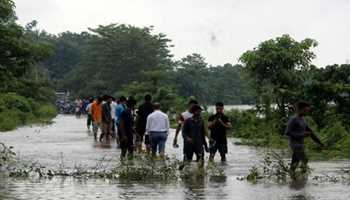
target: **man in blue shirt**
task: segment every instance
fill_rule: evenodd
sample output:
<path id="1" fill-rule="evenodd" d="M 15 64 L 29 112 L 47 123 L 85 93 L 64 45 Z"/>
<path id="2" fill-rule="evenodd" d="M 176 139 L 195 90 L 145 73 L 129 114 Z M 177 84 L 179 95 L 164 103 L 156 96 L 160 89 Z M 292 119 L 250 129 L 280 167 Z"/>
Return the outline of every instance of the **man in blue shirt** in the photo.
<path id="1" fill-rule="evenodd" d="M 121 116 L 123 112 L 126 108 L 126 104 L 127 100 L 126 97 L 122 96 L 119 98 L 119 102 L 117 106 L 116 105 L 115 114 L 115 124 L 117 132 L 116 137 L 117 135 L 116 140 L 117 143 L 119 147 L 120 146 L 120 142 L 119 138 L 120 139 L 119 135 L 120 131 L 120 125 L 119 127 Z"/>

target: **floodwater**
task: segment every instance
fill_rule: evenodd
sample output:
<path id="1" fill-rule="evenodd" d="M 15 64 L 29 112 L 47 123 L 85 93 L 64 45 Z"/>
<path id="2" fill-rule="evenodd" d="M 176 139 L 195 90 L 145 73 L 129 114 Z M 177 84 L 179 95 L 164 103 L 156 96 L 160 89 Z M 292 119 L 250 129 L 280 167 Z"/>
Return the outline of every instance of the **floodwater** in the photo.
<path id="1" fill-rule="evenodd" d="M 294 186 L 287 184 L 264 183 L 256 184 L 237 180 L 237 178 L 246 175 L 250 167 L 256 165 L 263 156 L 263 150 L 245 146 L 234 145 L 234 141 L 230 139 L 229 146 L 228 162 L 224 165 L 219 165 L 224 171 L 226 179 L 217 181 L 206 178 L 188 182 L 180 181 L 176 183 L 150 182 L 144 183 L 115 181 L 100 179 L 84 179 L 64 178 L 42 179 L 20 179 L 0 177 L 0 199 L 21 199 L 25 200 L 32 199 L 50 199 L 54 200 L 65 199 L 73 200 L 78 199 L 153 199 L 210 199 L 259 200 L 330 200 L 350 200 L 349 185 L 344 183 L 316 182 L 310 179 L 307 184 Z M 108 169 L 115 166 L 119 159 L 120 151 L 113 145 L 108 147 L 95 143 L 85 127 L 85 118 L 77 119 L 72 116 L 59 115 L 53 124 L 45 127 L 36 126 L 20 128 L 12 132 L 0 133 L 0 141 L 14 148 L 21 159 L 26 160 L 36 161 L 45 166 L 53 168 L 59 166 L 71 169 L 75 167 L 94 168 L 98 162 Z M 311 166 L 314 170 L 312 175 L 333 174 L 339 174 L 342 168 L 350 169 L 350 161 L 338 161 L 336 162 L 312 162 Z M 174 149 L 171 144 L 174 134 L 170 134 L 168 141 L 167 152 L 170 157 L 175 156 L 181 160 L 182 148 Z"/>
<path id="2" fill-rule="evenodd" d="M 225 109 L 226 111 L 235 110 L 243 111 L 248 110 L 255 109 L 255 105 L 225 105 Z M 215 105 L 211 105 L 207 107 L 207 111 L 211 113 L 214 113 L 215 111 Z"/>

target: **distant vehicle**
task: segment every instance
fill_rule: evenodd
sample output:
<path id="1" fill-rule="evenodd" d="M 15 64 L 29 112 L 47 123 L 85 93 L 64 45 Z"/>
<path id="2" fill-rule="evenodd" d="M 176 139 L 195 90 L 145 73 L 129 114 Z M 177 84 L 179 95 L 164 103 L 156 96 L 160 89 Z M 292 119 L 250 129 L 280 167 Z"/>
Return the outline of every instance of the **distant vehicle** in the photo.
<path id="1" fill-rule="evenodd" d="M 56 92 L 56 102 L 55 102 L 60 114 L 74 114 L 75 112 L 75 103 L 71 101 L 69 97 L 70 95 L 70 93 L 66 91 L 67 92 Z"/>

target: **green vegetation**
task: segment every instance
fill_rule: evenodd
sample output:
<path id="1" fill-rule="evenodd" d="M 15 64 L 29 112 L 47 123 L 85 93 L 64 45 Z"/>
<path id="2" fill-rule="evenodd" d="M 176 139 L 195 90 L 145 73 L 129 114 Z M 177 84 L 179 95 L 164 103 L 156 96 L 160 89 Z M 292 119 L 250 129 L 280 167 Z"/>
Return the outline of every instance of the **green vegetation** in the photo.
<path id="1" fill-rule="evenodd" d="M 56 35 L 50 34 L 43 30 L 37 30 L 35 20 L 24 27 L 17 25 L 13 0 L 0 0 L 0 88 L 0 130 L 9 130 L 21 125 L 53 117 L 57 111 L 50 105 L 54 98 L 54 90 L 68 90 L 75 96 L 88 96 L 108 93 L 116 96 L 123 95 L 132 95 L 140 102 L 146 93 L 153 94 L 154 100 L 161 103 L 165 111 L 176 112 L 184 111 L 188 98 L 195 98 L 203 105 L 211 105 L 218 101 L 222 101 L 226 104 L 256 104 L 257 110 L 253 111 L 235 112 L 228 113 L 234 125 L 234 136 L 243 139 L 243 143 L 261 146 L 283 148 L 287 147 L 287 140 L 283 133 L 288 118 L 293 113 L 291 108 L 296 102 L 303 100 L 313 104 L 313 110 L 308 120 L 329 149 L 321 152 L 331 158 L 350 158 L 350 65 L 314 66 L 311 62 L 316 56 L 312 49 L 318 45 L 312 38 L 297 41 L 287 34 L 261 43 L 257 47 L 242 54 L 239 64 L 225 64 L 221 66 L 213 66 L 207 63 L 201 55 L 194 53 L 178 60 L 174 59 L 170 50 L 172 46 L 171 40 L 164 34 L 156 32 L 153 27 L 137 27 L 132 25 L 120 24 L 101 25 L 81 33 L 66 32 Z M 317 151 L 312 144 L 307 146 L 317 155 Z"/>
<path id="2" fill-rule="evenodd" d="M 21 160 L 17 157 L 12 148 L 0 143 L 0 175 L 4 175 L 9 177 L 22 178 L 41 178 L 64 177 L 69 177 L 81 179 L 84 178 L 99 178 L 124 181 L 144 181 L 146 182 L 151 181 L 170 182 L 183 180 L 184 181 L 195 179 L 199 177 L 203 178 L 207 177 L 216 179 L 225 177 L 223 170 L 218 166 L 212 163 L 208 164 L 208 166 L 199 170 L 197 164 L 193 166 L 187 164 L 186 168 L 180 171 L 178 169 L 182 162 L 174 158 L 163 161 L 154 159 L 145 154 L 136 154 L 133 160 L 126 160 L 115 164 L 115 167 L 106 169 L 102 164 L 104 160 L 99 161 L 94 168 L 83 168 L 75 165 L 74 169 L 66 168 L 62 163 L 56 168 L 48 168 L 36 162 L 26 161 Z"/>
<path id="3" fill-rule="evenodd" d="M 32 35 L 31 24 L 24 28 L 17 24 L 14 9 L 14 3 L 10 0 L 0 0 L 0 80 L 1 84 L 0 89 L 0 131 L 10 130 L 20 125 L 51 119 L 56 113 L 55 109 L 50 102 L 52 102 L 54 95 L 54 91 L 50 88 L 50 84 L 43 74 L 40 62 L 51 53 L 51 47 L 48 43 L 36 41 Z"/>
<path id="4" fill-rule="evenodd" d="M 255 166 L 254 166 L 249 170 L 249 174 L 245 177 L 249 182 L 256 183 L 260 181 L 273 181 L 281 183 L 287 183 L 285 182 L 292 180 L 290 179 L 289 170 L 289 165 L 281 154 L 273 151 L 271 151 L 266 153 L 264 158 L 259 165 Z M 307 167 L 304 171 L 302 170 L 298 170 L 294 178 L 294 181 L 299 180 L 307 180 L 308 175 L 311 173 L 311 169 Z"/>
<path id="5" fill-rule="evenodd" d="M 284 35 L 280 37 L 263 42 L 252 51 L 248 51 L 242 55 L 241 60 L 246 71 L 251 80 L 251 85 L 255 92 L 257 101 L 257 110 L 253 111 L 235 112 L 229 113 L 234 125 L 234 137 L 243 138 L 243 143 L 252 145 L 279 148 L 287 148 L 287 137 L 283 134 L 287 120 L 293 113 L 293 106 L 299 101 L 306 101 L 312 104 L 312 112 L 308 118 L 309 123 L 316 133 L 326 145 L 327 149 L 321 152 L 309 140 L 307 146 L 309 151 L 316 157 L 321 159 L 330 158 L 350 158 L 349 149 L 350 128 L 349 125 L 350 114 L 349 110 L 350 100 L 350 65 L 334 65 L 323 68 L 317 68 L 311 64 L 312 59 L 316 57 L 311 48 L 316 46 L 317 42 L 311 39 L 306 39 L 300 42 L 296 41 L 288 35 Z M 275 104 L 276 108 L 272 105 Z"/>
<path id="6" fill-rule="evenodd" d="M 36 22 L 32 22 L 30 27 L 32 35 L 36 37 L 38 41 L 50 44 L 53 48 L 53 54 L 41 62 L 43 69 L 57 90 L 63 91 L 68 90 L 76 96 L 93 96 L 106 93 L 114 95 L 134 95 L 138 101 L 147 93 L 154 94 L 156 100 L 167 106 L 167 110 L 174 110 L 179 105 L 175 102 L 181 102 L 189 97 L 194 97 L 207 106 L 212 104 L 221 99 L 228 104 L 254 103 L 254 99 L 243 75 L 243 69 L 241 65 L 226 64 L 222 66 L 212 66 L 205 62 L 205 58 L 198 54 L 191 54 L 179 60 L 174 60 L 169 49 L 172 47 L 171 40 L 161 33 L 155 33 L 153 27 L 139 27 L 123 24 L 112 24 L 95 28 L 90 28 L 88 32 L 77 33 L 67 32 L 56 35 L 51 35 L 44 31 L 34 30 Z"/>

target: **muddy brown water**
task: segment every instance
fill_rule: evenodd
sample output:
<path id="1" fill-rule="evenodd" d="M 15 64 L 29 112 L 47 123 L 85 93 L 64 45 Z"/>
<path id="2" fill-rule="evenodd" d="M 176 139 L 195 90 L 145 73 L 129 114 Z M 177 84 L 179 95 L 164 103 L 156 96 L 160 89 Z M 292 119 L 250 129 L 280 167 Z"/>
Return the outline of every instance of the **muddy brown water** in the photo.
<path id="1" fill-rule="evenodd" d="M 213 181 L 209 179 L 199 179 L 189 182 L 180 181 L 175 183 L 149 182 L 122 182 L 114 180 L 61 178 L 45 179 L 20 179 L 0 177 L 0 199 L 50 199 L 54 200 L 63 199 L 151 199 L 208 199 L 263 200 L 314 200 L 323 199 L 350 200 L 349 184 L 344 183 L 317 182 L 310 180 L 304 185 L 297 185 L 270 183 L 253 184 L 246 181 L 240 181 L 236 179 L 247 174 L 249 168 L 257 164 L 263 158 L 263 150 L 250 147 L 234 145 L 234 140 L 230 140 L 229 147 L 228 162 L 224 165 L 218 164 L 224 171 L 226 178 L 220 181 Z M 118 163 L 120 152 L 115 145 L 105 146 L 94 142 L 91 135 L 87 131 L 85 125 L 85 118 L 79 119 L 68 115 L 59 115 L 52 125 L 25 127 L 10 132 L 0 133 L 0 141 L 14 148 L 19 157 L 24 160 L 36 161 L 42 165 L 52 168 L 60 166 L 71 169 L 77 166 L 85 168 L 94 168 L 98 162 L 106 168 L 112 168 Z M 332 161 L 330 162 L 311 162 L 312 175 L 333 174 L 339 174 L 342 169 L 350 169 L 350 161 Z M 174 134 L 169 135 L 166 152 L 171 157 L 182 158 L 182 148 L 174 149 L 171 144 Z"/>

